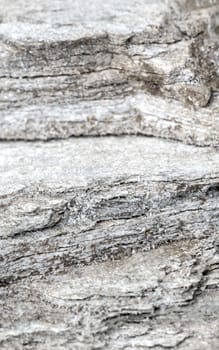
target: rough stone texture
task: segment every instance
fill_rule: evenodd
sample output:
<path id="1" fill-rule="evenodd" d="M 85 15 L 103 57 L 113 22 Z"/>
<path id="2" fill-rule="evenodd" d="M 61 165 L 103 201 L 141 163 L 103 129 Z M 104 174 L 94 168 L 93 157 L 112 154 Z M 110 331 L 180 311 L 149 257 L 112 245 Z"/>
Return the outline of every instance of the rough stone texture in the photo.
<path id="1" fill-rule="evenodd" d="M 0 188 L 1 208 L 0 216 L 1 252 L 0 274 L 1 278 L 2 326 L 0 337 L 1 349 L 103 349 L 159 348 L 190 349 L 218 349 L 218 271 L 219 261 L 218 252 L 219 204 L 218 200 L 219 166 L 219 153 L 211 148 L 203 149 L 153 138 L 135 137 L 108 138 L 82 138 L 44 143 L 7 142 L 1 144 L 0 156 L 1 172 Z"/>
<path id="2" fill-rule="evenodd" d="M 219 0 L 123 0 L 119 1 L 63 0 L 34 1 L 20 0 L 0 0 L 0 261 L 0 350 L 151 350 L 218 350 L 219 338 L 219 154 L 219 73 Z"/>
<path id="3" fill-rule="evenodd" d="M 213 237 L 209 239 L 185 241 L 163 246 L 145 253 L 139 253 L 118 261 L 105 262 L 84 267 L 77 267 L 73 271 L 45 279 L 34 277 L 28 279 L 28 284 L 25 279 L 4 289 L 1 293 L 0 302 L 9 307 L 0 308 L 2 328 L 0 332 L 0 342 L 2 350 L 15 349 L 58 349 L 62 350 L 71 349 L 83 350 L 100 349 L 143 349 L 218 350 L 219 322 L 218 318 L 219 310 L 218 290 L 219 276 L 219 263 L 218 244 Z"/>
<path id="4" fill-rule="evenodd" d="M 171 138 L 198 145 L 219 145 L 219 104 L 218 89 L 219 55 L 218 34 L 219 0 L 198 1 L 130 0 L 111 0 L 104 3 L 100 0 L 82 2 L 78 0 L 37 1 L 21 0 L 11 1 L 1 0 L 0 47 L 0 139 L 37 139 L 66 138 L 74 135 L 141 134 Z"/>

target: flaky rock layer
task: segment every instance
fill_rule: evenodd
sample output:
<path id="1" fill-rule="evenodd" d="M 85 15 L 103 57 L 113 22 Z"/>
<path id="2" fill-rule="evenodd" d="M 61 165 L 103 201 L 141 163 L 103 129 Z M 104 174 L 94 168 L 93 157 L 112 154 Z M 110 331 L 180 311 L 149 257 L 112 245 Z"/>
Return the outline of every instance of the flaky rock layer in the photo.
<path id="1" fill-rule="evenodd" d="M 65 0 L 34 3 L 26 0 L 9 2 L 0 0 L 2 10 L 0 28 L 0 116 L 0 139 L 25 139 L 29 140 L 59 138 L 82 135 L 107 135 L 136 134 L 151 135 L 184 141 L 192 144 L 218 146 L 219 139 L 218 66 L 218 30 L 219 6 L 218 1 L 191 1 L 187 2 L 138 0 L 134 3 L 128 0 L 119 1 L 111 0 L 104 4 L 99 0 L 82 2 Z"/>

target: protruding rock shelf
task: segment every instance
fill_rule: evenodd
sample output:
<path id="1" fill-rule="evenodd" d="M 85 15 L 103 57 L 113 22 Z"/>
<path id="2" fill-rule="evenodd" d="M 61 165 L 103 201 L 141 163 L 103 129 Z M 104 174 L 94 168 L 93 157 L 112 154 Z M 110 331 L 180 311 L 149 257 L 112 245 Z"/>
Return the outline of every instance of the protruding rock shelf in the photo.
<path id="1" fill-rule="evenodd" d="M 200 238 L 208 237 L 219 229 L 218 217 L 219 213 L 218 191 L 219 175 L 219 155 L 217 151 L 207 148 L 205 150 L 177 143 L 141 137 L 110 137 L 106 138 L 80 138 L 63 141 L 34 143 L 15 142 L 2 143 L 0 152 L 1 176 L 0 185 L 1 191 L 0 234 L 2 241 L 1 281 L 3 285 L 15 280 L 34 274 L 47 274 L 52 271 L 61 270 L 65 267 L 129 254 L 137 250 L 148 250 L 166 242 L 191 238 Z"/>
<path id="2" fill-rule="evenodd" d="M 82 135 L 136 134 L 151 135 L 173 139 L 203 146 L 219 146 L 219 109 L 218 86 L 219 61 L 218 28 L 219 6 L 218 1 L 191 1 L 137 0 L 134 4 L 129 0 L 110 0 L 105 4 L 100 0 L 91 1 L 67 0 L 34 2 L 25 0 L 12 2 L 1 0 L 0 37 L 0 139 L 19 139 L 30 140 L 60 138 Z"/>
<path id="3" fill-rule="evenodd" d="M 2 116 L 0 120 L 0 139 L 5 140 L 37 140 L 64 139 L 74 136 L 124 135 L 122 134 L 133 135 L 157 136 L 163 138 L 180 140 L 189 144 L 195 144 L 201 146 L 219 146 L 219 97 L 215 95 L 211 105 L 201 109 L 187 108 L 176 101 L 169 101 L 158 96 L 145 96 L 143 93 L 111 100 L 83 101 L 75 104 L 59 105 L 35 105 L 2 112 Z"/>

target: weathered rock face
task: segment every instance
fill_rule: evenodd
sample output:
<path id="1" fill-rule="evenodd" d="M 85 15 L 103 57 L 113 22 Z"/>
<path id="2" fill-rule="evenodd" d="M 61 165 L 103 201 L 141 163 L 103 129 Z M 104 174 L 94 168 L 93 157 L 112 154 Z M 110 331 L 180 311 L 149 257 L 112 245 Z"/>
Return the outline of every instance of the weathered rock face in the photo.
<path id="1" fill-rule="evenodd" d="M 110 0 L 105 3 L 101 1 L 61 0 L 52 1 L 0 0 L 0 248 L 0 349 L 7 350 L 105 350 L 162 349 L 191 350 L 218 350 L 219 338 L 219 242 L 218 238 L 219 226 L 219 43 L 219 0 L 182 1 L 166 0 Z"/>
<path id="2" fill-rule="evenodd" d="M 1 241 L 0 286 L 2 306 L 0 340 L 2 349 L 51 349 L 111 349 L 138 348 L 217 349 L 218 341 L 218 304 L 219 256 L 218 252 L 219 206 L 218 198 L 219 168 L 219 156 L 217 151 L 210 148 L 203 149 L 153 138 L 133 137 L 111 138 L 83 138 L 45 143 L 5 142 L 1 144 L 0 157 L 1 170 L 0 193 L 1 202 L 0 223 Z"/>
<path id="3" fill-rule="evenodd" d="M 3 328 L 0 332 L 1 349 L 8 349 L 105 349 L 136 349 L 140 348 L 151 349 L 217 349 L 218 345 L 218 317 L 219 309 L 217 289 L 218 285 L 219 269 L 218 248 L 212 235 L 211 239 L 195 240 L 187 240 L 169 245 L 165 245 L 145 253 L 137 253 L 130 257 L 117 261 L 106 262 L 84 267 L 79 267 L 68 273 L 65 272 L 61 275 L 49 276 L 45 279 L 37 278 L 27 278 L 2 290 L 1 301 L 8 307 L 1 311 L 1 320 Z"/>
<path id="4" fill-rule="evenodd" d="M 2 160 L 1 177 L 1 205 L 0 226 L 3 252 L 1 268 L 1 280 L 3 285 L 9 282 L 33 274 L 43 274 L 53 270 L 63 270 L 66 266 L 130 254 L 136 250 L 148 250 L 166 242 L 191 238 L 202 238 L 210 236 L 219 229 L 219 205 L 218 201 L 219 195 L 218 187 L 219 179 L 219 153 L 210 149 L 203 150 L 154 139 L 125 137 L 121 138 L 77 139 L 61 142 L 57 148 L 57 142 L 35 144 L 21 143 L 3 143 L 0 155 Z"/>
<path id="5" fill-rule="evenodd" d="M 139 0 L 134 3 L 129 0 L 117 1 L 111 0 L 104 4 L 99 0 L 82 2 L 77 0 L 72 1 L 40 1 L 36 4 L 27 0 L 10 2 L 1 0 L 0 49 L 1 66 L 0 71 L 0 139 L 48 139 L 82 135 L 135 134 L 151 135 L 175 139 L 200 145 L 219 145 L 218 53 L 218 29 L 219 7 L 218 1 L 191 1 L 187 2 Z"/>

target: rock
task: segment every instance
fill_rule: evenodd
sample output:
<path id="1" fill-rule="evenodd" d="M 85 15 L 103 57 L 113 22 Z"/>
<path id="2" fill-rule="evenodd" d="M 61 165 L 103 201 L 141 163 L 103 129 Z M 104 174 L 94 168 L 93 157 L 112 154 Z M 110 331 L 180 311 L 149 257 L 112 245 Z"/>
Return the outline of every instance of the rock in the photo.
<path id="1" fill-rule="evenodd" d="M 0 331 L 0 339 L 1 349 L 35 349 L 39 350 L 56 349 L 74 349 L 78 350 L 105 349 L 160 349 L 167 348 L 184 350 L 207 349 L 216 350 L 218 346 L 218 296 L 219 264 L 218 247 L 212 236 L 211 239 L 195 240 L 186 240 L 176 243 L 163 245 L 157 249 L 142 253 L 138 253 L 118 261 L 104 262 L 87 266 L 80 266 L 68 273 L 64 272 L 60 275 L 51 274 L 45 279 L 37 277 L 30 277 L 7 287 L 1 291 L 1 301 L 4 305 L 0 309 L 2 327 Z"/>
<path id="2" fill-rule="evenodd" d="M 192 144 L 218 147 L 219 143 L 219 96 L 214 98 L 210 106 L 198 110 L 186 108 L 176 101 L 168 101 L 157 96 L 146 96 L 141 94 L 111 100 L 93 101 L 82 101 L 73 105 L 57 106 L 45 105 L 40 107 L 36 105 L 27 107 L 21 110 L 17 109 L 3 112 L 0 122 L 0 139 L 5 140 L 37 140 L 64 139 L 73 136 L 80 136 L 118 135 L 128 134 L 157 136 L 163 138 L 180 140 L 188 144 Z"/>
<path id="3" fill-rule="evenodd" d="M 29 140 L 59 138 L 82 135 L 136 134 L 151 135 L 174 139 L 203 146 L 218 146 L 219 134 L 218 71 L 219 73 L 218 58 L 217 15 L 219 11 L 218 1 L 187 2 L 139 0 L 135 2 L 135 6 L 128 0 L 119 1 L 111 0 L 104 4 L 99 0 L 83 2 L 76 0 L 49 1 L 38 1 L 37 5 L 26 0 L 9 2 L 1 0 L 0 47 L 0 100 L 1 126 L 0 139 L 24 139 Z"/>
<path id="4" fill-rule="evenodd" d="M 135 350 L 139 349 L 218 350 L 219 224 L 219 43 L 219 0 L 136 0 L 104 1 L 58 0 L 54 1 L 0 0 L 0 297 L 0 349 L 5 350 Z"/>
<path id="5" fill-rule="evenodd" d="M 151 138 L 137 137 L 80 138 L 46 143 L 36 143 L 14 142 L 2 143 L 0 152 L 1 176 L 0 188 L 1 192 L 0 234 L 2 247 L 1 280 L 2 285 L 33 274 L 47 274 L 51 271 L 62 271 L 65 267 L 115 257 L 121 257 L 138 250 L 147 250 L 158 246 L 166 242 L 191 238 L 202 238 L 210 236 L 218 230 L 219 224 L 218 220 L 219 210 L 218 200 L 219 166 L 219 153 L 207 147 L 205 150 Z"/>

